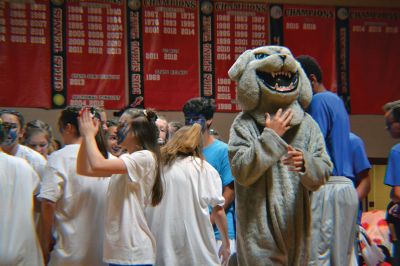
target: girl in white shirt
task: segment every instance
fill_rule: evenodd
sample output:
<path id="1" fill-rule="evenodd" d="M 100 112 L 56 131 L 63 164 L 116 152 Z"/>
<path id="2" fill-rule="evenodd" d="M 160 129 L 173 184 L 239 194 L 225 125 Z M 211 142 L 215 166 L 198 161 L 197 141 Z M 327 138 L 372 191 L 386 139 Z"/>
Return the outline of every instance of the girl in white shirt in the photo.
<path id="1" fill-rule="evenodd" d="M 78 156 L 77 173 L 94 176 L 112 175 L 108 191 L 103 260 L 111 265 L 153 265 L 155 261 L 155 240 L 145 220 L 144 209 L 149 204 L 155 206 L 160 203 L 163 194 L 163 190 L 159 168 L 160 153 L 157 141 L 158 137 L 158 131 L 155 121 L 157 117 L 153 111 L 147 110 L 130 110 L 121 122 L 118 132 L 119 144 L 129 152 L 115 159 L 107 160 L 100 153 L 94 140 L 100 123 L 98 119 L 93 119 L 89 111 L 84 108 L 79 118 L 80 131 L 83 139 Z"/>
<path id="2" fill-rule="evenodd" d="M 20 158 L 6 154 L 0 146 L 0 238 L 0 265 L 19 265 L 23 266 L 34 265 L 40 266 L 44 265 L 39 243 L 37 238 L 33 216 L 33 202 L 34 196 L 37 192 L 39 183 L 39 177 L 32 167 L 24 160 Z M 6 132 L 4 123 L 0 117 L 0 145 L 7 138 L 8 132 Z"/>
<path id="3" fill-rule="evenodd" d="M 191 127 L 184 127 L 178 130 L 168 142 L 161 149 L 163 169 L 162 173 L 165 184 L 165 194 L 163 200 L 158 206 L 146 209 L 146 215 L 150 228 L 154 235 L 157 243 L 157 256 L 156 265 L 174 266 L 203 265 L 208 266 L 226 264 L 230 255 L 229 238 L 228 240 L 226 218 L 223 206 L 225 201 L 222 195 L 222 184 L 218 172 L 208 163 L 204 159 L 201 152 L 201 144 L 202 136 L 200 124 L 195 124 Z M 214 231 L 210 221 L 209 206 L 212 207 L 212 215 L 221 234 L 222 244 L 218 254 L 216 249 Z M 223 257 L 221 262 L 217 256 Z"/>
<path id="4" fill-rule="evenodd" d="M 106 200 L 109 183 L 109 177 L 94 178 L 78 174 L 76 168 L 77 157 L 82 139 L 79 131 L 77 118 L 81 108 L 71 106 L 62 110 L 58 122 L 61 137 L 65 145 L 62 149 L 54 152 L 49 156 L 47 165 L 41 185 L 39 197 L 42 201 L 41 236 L 44 254 L 49 266 L 94 265 L 103 266 L 103 236 L 105 223 L 104 219 L 106 208 Z M 108 157 L 106 147 L 100 146 L 103 152 L 102 158 Z M 53 229 L 56 236 L 54 248 L 52 241 Z M 98 140 L 104 136 L 101 130 L 97 136 Z M 105 143 L 104 137 L 100 143 Z"/>

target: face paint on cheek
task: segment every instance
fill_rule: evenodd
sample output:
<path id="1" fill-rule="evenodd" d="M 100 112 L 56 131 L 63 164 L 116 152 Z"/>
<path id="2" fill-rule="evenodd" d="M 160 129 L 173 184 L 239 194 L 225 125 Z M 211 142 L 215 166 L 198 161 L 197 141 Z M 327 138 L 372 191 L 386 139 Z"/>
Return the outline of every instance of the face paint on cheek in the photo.
<path id="1" fill-rule="evenodd" d="M 185 118 L 185 124 L 190 126 L 196 123 L 200 124 L 202 129 L 202 132 L 204 132 L 206 128 L 206 120 L 204 116 L 202 115 L 198 115 L 200 116 L 189 116 Z"/>
<path id="2" fill-rule="evenodd" d="M 16 143 L 17 141 L 18 133 L 17 135 L 17 130 L 15 129 L 11 129 L 11 131 L 10 129 L 8 133 L 8 137 L 3 143 L 3 145 L 8 146 L 10 146 Z"/>
<path id="3" fill-rule="evenodd" d="M 128 124 L 125 124 L 123 127 L 117 130 L 117 144 L 120 145 L 123 141 L 124 143 L 124 141 L 127 136 L 129 132 L 128 128 Z"/>

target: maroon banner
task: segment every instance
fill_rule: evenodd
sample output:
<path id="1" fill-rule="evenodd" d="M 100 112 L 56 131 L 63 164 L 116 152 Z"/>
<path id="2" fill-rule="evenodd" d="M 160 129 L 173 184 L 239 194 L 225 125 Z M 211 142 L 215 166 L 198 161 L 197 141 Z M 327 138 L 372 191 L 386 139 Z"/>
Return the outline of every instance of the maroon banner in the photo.
<path id="1" fill-rule="evenodd" d="M 400 99 L 400 84 L 397 79 L 400 75 L 399 59 L 400 55 L 400 9 L 355 8 L 350 9 L 349 27 L 350 53 L 349 51 L 351 110 L 351 114 L 382 114 L 382 106 L 387 102 Z"/>
<path id="2" fill-rule="evenodd" d="M 144 103 L 146 107 L 150 107 L 162 110 L 181 111 L 184 104 L 188 99 L 199 96 L 199 85 L 200 81 L 199 64 L 198 15 L 198 1 L 192 0 L 174 1 L 143 1 L 142 21 L 144 66 Z"/>
<path id="3" fill-rule="evenodd" d="M 123 1 L 104 1 L 68 1 L 66 5 L 66 33 L 67 47 L 66 51 L 67 69 L 67 102 L 71 105 L 83 106 L 87 105 L 103 107 L 107 109 L 121 109 L 125 104 L 125 40 L 124 36 L 125 18 L 125 9 Z"/>
<path id="4" fill-rule="evenodd" d="M 230 112 L 235 112 L 241 110 L 236 101 L 236 93 L 235 82 L 231 81 L 227 73 L 235 61 L 245 50 L 266 45 L 268 41 L 268 8 L 267 4 L 261 3 L 222 1 L 216 1 L 214 4 L 214 37 L 215 43 L 214 47 L 216 91 L 215 96 L 217 107 L 217 111 Z"/>
<path id="5" fill-rule="evenodd" d="M 0 86 L 1 90 L 0 97 L 0 106 L 17 107 L 32 107 L 51 108 L 51 92 L 50 85 L 51 81 L 50 64 L 50 37 L 49 14 L 49 1 L 38 0 L 33 3 L 25 3 L 22 1 L 0 1 Z"/>
<path id="6" fill-rule="evenodd" d="M 326 87 L 333 92 L 337 92 L 336 59 L 336 31 L 335 8 L 331 7 L 318 7 L 291 5 L 284 5 L 283 22 L 284 45 L 290 49 L 294 56 L 305 55 L 309 55 L 315 58 L 321 66 L 323 74 L 323 82 Z"/>

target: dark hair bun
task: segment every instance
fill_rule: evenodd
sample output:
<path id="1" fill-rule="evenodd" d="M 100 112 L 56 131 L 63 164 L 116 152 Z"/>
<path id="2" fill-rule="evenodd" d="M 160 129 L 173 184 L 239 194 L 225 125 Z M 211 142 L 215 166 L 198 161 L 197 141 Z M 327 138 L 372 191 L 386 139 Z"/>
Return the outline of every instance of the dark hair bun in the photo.
<path id="1" fill-rule="evenodd" d="M 158 117 L 155 111 L 151 109 L 146 109 L 144 110 L 143 111 L 143 112 L 147 119 L 152 122 L 155 123 Z"/>

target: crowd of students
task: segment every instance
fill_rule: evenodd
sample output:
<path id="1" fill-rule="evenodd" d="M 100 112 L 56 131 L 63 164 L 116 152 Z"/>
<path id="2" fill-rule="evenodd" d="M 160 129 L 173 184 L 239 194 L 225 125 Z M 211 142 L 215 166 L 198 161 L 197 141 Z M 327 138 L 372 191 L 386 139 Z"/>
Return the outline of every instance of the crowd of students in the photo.
<path id="1" fill-rule="evenodd" d="M 150 109 L 126 109 L 120 117 L 106 120 L 104 109 L 68 107 L 61 111 L 57 124 L 63 147 L 56 141 L 49 125 L 37 119 L 25 124 L 22 113 L 9 109 L 0 110 L 0 265 L 226 265 L 236 249 L 235 187 L 228 156 L 228 145 L 218 139 L 212 127 L 215 104 L 213 100 L 194 97 L 183 106 L 185 122 L 174 121 L 170 122 Z M 311 206 L 312 210 L 311 251 L 309 265 L 357 265 L 356 226 L 361 221 L 357 214 L 358 204 L 368 193 L 370 185 L 369 171 L 370 165 L 361 139 L 350 132 L 348 117 L 342 101 L 335 95 L 324 88 L 318 63 L 307 57 L 298 58 L 311 82 L 314 96 L 308 111 L 321 129 L 333 168 L 333 172 L 328 182 L 312 195 Z M 393 188 L 388 213 L 394 247 L 395 265 L 399 265 L 400 178 L 398 174 L 398 144 L 391 151 L 385 183 Z M 400 102 L 394 102 L 385 106 L 385 117 L 388 130 L 394 138 L 400 138 Z M 289 117 L 289 112 L 281 115 Z"/>
<path id="2" fill-rule="evenodd" d="M 218 148 L 213 148 L 220 153 L 208 156 L 217 164 L 224 165 L 222 170 L 225 180 L 221 182 L 220 173 L 204 159 L 203 151 L 206 120 L 202 112 L 209 107 L 208 127 L 215 109 L 215 103 L 206 99 L 193 99 L 191 103 L 199 103 L 190 113 L 197 113 L 192 117 L 187 117 L 187 127 L 176 121 L 169 124 L 164 117 L 159 116 L 152 110 L 126 109 L 120 117 L 105 121 L 102 109 L 69 107 L 62 110 L 57 123 L 63 147 L 57 148 L 50 126 L 38 119 L 25 124 L 22 114 L 14 110 L 6 109 L 0 110 L 0 151 L 1 177 L 0 198 L 2 203 L 0 225 L 0 265 L 208 265 L 226 265 L 234 246 L 233 213 L 226 209 L 233 209 L 233 191 L 230 191 L 229 204 L 224 196 L 224 184 L 231 186 L 233 182 L 229 167 L 226 144 L 218 142 Z M 213 143 L 213 137 L 209 136 L 206 142 Z M 228 227 L 227 214 L 231 219 Z M 218 235 L 214 235 L 213 224 Z"/>

